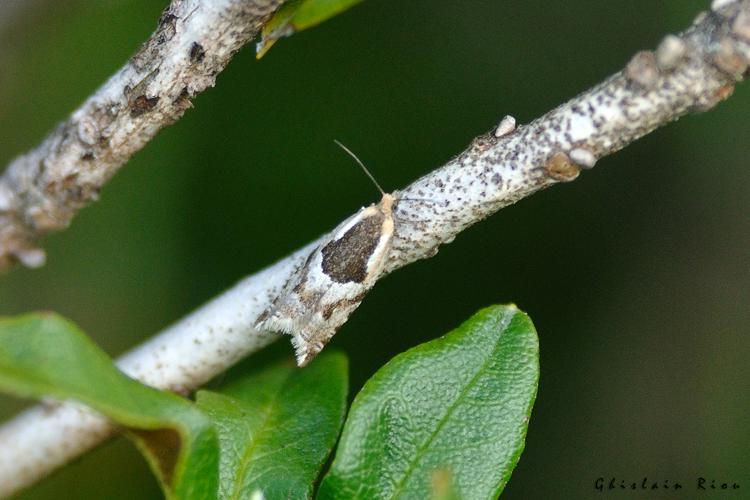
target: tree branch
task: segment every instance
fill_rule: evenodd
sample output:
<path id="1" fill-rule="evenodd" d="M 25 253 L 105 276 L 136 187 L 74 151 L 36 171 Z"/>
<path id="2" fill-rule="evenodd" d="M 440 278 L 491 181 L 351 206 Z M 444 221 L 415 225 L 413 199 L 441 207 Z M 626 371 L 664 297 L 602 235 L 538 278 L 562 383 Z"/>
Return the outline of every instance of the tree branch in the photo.
<path id="1" fill-rule="evenodd" d="M 528 125 L 515 129 L 512 118 L 504 119 L 498 129 L 475 139 L 468 149 L 446 164 L 397 193 L 398 199 L 415 201 L 396 204 L 394 217 L 398 224 L 383 276 L 416 260 L 433 256 L 441 244 L 449 243 L 459 232 L 496 211 L 550 185 L 575 179 L 581 171 L 593 167 L 597 160 L 689 112 L 704 112 L 731 95 L 735 83 L 747 77 L 750 60 L 750 0 L 731 2 L 715 0 L 711 12 L 700 14 L 692 27 L 678 36 L 667 36 L 655 52 L 639 52 L 622 71 Z M 250 277 L 118 361 L 124 372 L 156 387 L 183 392 L 191 391 L 247 354 L 256 351 L 279 336 L 255 329 L 259 314 L 266 310 L 289 279 L 326 236 L 271 267 Z M 0 429 L 0 494 L 7 496 L 89 449 L 114 431 L 107 421 L 78 406 L 63 404 L 30 409 Z"/>
<path id="2" fill-rule="evenodd" d="M 19 261 L 30 267 L 42 266 L 45 256 L 36 243 L 46 234 L 66 228 L 78 211 L 96 198 L 103 185 L 138 151 L 142 148 L 164 127 L 177 121 L 191 105 L 191 99 L 214 84 L 216 75 L 223 70 L 235 53 L 254 37 L 267 19 L 284 0 L 173 0 L 161 17 L 156 31 L 124 66 L 50 134 L 37 148 L 12 161 L 0 179 L 0 272 Z"/>

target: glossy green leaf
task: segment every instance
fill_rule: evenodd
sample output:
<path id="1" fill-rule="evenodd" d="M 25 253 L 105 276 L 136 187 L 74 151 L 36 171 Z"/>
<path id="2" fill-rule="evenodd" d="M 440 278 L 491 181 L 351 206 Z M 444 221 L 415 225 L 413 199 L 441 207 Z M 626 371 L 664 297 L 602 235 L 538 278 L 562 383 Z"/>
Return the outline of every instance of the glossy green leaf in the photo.
<path id="1" fill-rule="evenodd" d="M 291 360 L 242 378 L 226 387 L 220 392 L 200 391 L 197 396 L 198 404 L 214 421 L 218 431 L 222 453 L 220 467 L 220 497 L 226 499 L 249 499 L 254 492 L 261 491 L 267 499 L 286 498 L 299 499 L 311 497 L 314 483 L 339 434 L 346 410 L 346 400 L 348 388 L 348 366 L 346 356 L 338 353 L 327 353 L 320 356 L 304 369 L 298 368 Z"/>
<path id="2" fill-rule="evenodd" d="M 297 31 L 312 27 L 344 11 L 361 2 L 363 0 L 305 0 L 300 6 L 291 21 Z"/>
<path id="3" fill-rule="evenodd" d="M 28 314 L 17 318 L 0 319 L 0 390 L 23 397 L 50 397 L 76 400 L 89 406 L 128 429 L 158 477 L 168 498 L 189 499 L 216 499 L 218 488 L 218 444 L 215 431 L 209 419 L 190 402 L 176 395 L 151 388 L 126 376 L 116 368 L 109 357 L 86 337 L 75 325 L 55 314 Z"/>
<path id="4" fill-rule="evenodd" d="M 482 310 L 446 336 L 419 346 L 396 357 L 379 370 L 365 385 L 353 403 L 331 469 L 322 482 L 319 499 L 440 498 L 494 499 L 500 494 L 521 454 L 539 379 L 538 342 L 531 320 L 514 306 L 496 306 Z"/>
<path id="5" fill-rule="evenodd" d="M 261 58 L 279 38 L 290 36 L 295 33 L 317 25 L 363 1 L 361 0 L 290 0 L 284 4 L 264 26 L 261 35 L 261 40 L 258 44 L 256 49 L 257 59 Z"/>

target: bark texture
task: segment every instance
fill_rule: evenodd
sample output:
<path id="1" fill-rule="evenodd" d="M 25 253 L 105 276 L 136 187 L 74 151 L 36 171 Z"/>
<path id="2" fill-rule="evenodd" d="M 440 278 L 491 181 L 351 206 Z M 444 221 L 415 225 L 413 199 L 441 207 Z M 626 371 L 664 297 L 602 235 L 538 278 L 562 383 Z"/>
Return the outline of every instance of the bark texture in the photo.
<path id="1" fill-rule="evenodd" d="M 267 19 L 284 0 L 173 0 L 160 18 L 155 32 L 126 64 L 63 122 L 35 149 L 13 160 L 0 178 L 0 272 L 19 262 L 32 268 L 44 265 L 45 255 L 38 242 L 46 234 L 66 228 L 79 210 L 96 199 L 101 188 L 135 153 L 141 149 L 164 127 L 177 121 L 191 105 L 192 97 L 214 85 L 216 78 L 237 51 L 254 38 Z"/>

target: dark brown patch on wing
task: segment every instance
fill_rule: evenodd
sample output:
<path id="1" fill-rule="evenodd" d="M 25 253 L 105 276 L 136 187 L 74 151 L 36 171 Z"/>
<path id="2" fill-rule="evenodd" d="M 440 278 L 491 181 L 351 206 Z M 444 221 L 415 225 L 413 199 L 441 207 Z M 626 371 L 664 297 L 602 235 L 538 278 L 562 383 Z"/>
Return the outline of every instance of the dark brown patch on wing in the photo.
<path id="1" fill-rule="evenodd" d="M 339 283 L 345 283 L 352 282 L 361 283 L 365 280 L 367 273 L 367 262 L 377 246 L 381 236 L 382 224 L 385 216 L 381 213 L 377 213 L 360 221 L 353 226 L 339 239 L 329 242 L 322 250 L 322 271 L 333 280 Z"/>

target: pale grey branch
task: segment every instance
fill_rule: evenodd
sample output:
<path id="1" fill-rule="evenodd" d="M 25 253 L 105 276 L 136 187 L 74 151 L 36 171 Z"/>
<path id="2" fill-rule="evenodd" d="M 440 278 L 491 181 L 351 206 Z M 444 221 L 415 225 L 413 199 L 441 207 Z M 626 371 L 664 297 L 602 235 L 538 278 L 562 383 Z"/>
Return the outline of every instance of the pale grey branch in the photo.
<path id="1" fill-rule="evenodd" d="M 417 200 L 398 203 L 395 214 L 397 225 L 385 275 L 416 260 L 433 256 L 440 245 L 451 242 L 460 231 L 512 203 L 550 185 L 574 180 L 581 172 L 594 166 L 597 160 L 689 112 L 704 112 L 731 95 L 736 83 L 747 77 L 750 60 L 750 0 L 714 2 L 714 11 L 702 13 L 685 33 L 666 36 L 655 52 L 645 51 L 636 54 L 623 70 L 528 125 L 517 127 L 511 118 L 505 118 L 497 129 L 474 140 L 468 149 L 449 162 L 397 193 L 399 199 Z M 275 265 L 251 277 L 118 361 L 124 371 L 156 387 L 188 392 L 277 336 L 256 329 L 257 317 L 268 307 L 290 276 L 317 247 L 316 241 Z M 36 407 L 0 428 L 0 494 L 10 494 L 94 446 L 113 431 L 105 420 L 75 406 L 67 404 L 52 408 Z M 73 150 L 83 151 L 79 138 Z"/>
<path id="2" fill-rule="evenodd" d="M 255 37 L 262 25 L 284 0 L 173 0 L 159 20 L 157 30 L 125 65 L 51 133 L 37 148 L 13 160 L 0 179 L 0 272 L 19 261 L 32 268 L 44 264 L 44 253 L 38 245 L 40 238 L 46 234 L 66 228 L 78 211 L 96 198 L 103 185 L 138 151 L 142 148 L 164 127 L 177 121 L 191 105 L 191 100 L 202 91 L 214 85 L 217 74 L 221 72 L 236 52 Z"/>

